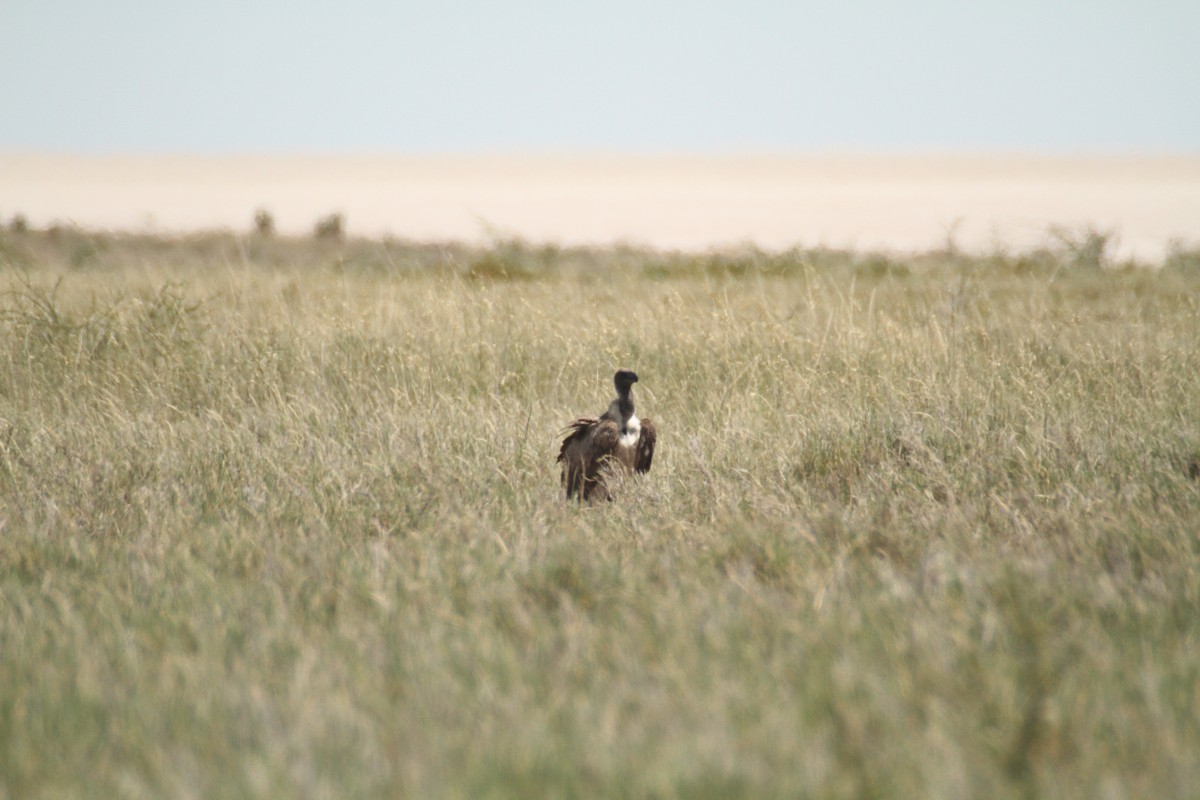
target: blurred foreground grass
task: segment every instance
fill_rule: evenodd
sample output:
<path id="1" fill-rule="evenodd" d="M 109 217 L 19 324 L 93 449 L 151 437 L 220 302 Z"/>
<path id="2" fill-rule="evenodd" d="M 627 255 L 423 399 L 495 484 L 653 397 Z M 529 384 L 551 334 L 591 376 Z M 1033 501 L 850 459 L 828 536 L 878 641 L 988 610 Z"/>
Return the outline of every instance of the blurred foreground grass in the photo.
<path id="1" fill-rule="evenodd" d="M 1184 256 L 1157 270 L 1086 263 L 1070 248 L 978 258 L 943 252 L 907 258 L 819 250 L 698 256 L 538 248 L 503 242 L 488 250 L 388 242 L 245 239 L 217 235 L 175 240 L 25 230 L 0 242 L 0 797 L 1157 797 L 1194 797 L 1200 774 L 1200 270 Z M 554 434 L 574 415 L 603 409 L 617 365 L 638 369 L 640 411 L 658 421 L 656 468 L 605 507 L 568 506 L 559 494 Z"/>

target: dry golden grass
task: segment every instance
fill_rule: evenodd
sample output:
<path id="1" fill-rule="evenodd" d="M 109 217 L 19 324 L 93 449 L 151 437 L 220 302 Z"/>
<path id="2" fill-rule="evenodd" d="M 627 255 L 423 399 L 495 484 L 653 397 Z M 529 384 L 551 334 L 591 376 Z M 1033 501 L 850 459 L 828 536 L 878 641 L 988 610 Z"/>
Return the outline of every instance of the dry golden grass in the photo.
<path id="1" fill-rule="evenodd" d="M 490 250 L 357 241 L 290 241 L 211 236 L 178 241 L 24 231 L 0 245 L 0 797 L 573 797 L 1189 797 L 1200 780 L 1200 274 L 1185 257 L 1160 270 L 1082 263 L 1070 249 L 988 258 L 939 253 L 910 259 L 820 251 L 694 256 L 499 245 Z M 640 409 L 659 423 L 655 469 L 611 504 L 590 508 L 563 503 L 554 464 L 555 433 L 574 415 L 603 409 L 616 365 L 638 370 Z"/>

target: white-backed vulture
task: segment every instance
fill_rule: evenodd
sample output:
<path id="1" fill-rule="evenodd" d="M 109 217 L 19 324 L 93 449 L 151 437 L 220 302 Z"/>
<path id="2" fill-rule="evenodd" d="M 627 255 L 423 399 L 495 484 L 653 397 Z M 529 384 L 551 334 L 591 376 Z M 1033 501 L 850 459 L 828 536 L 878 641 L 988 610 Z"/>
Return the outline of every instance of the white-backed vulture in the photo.
<path id="1" fill-rule="evenodd" d="M 655 425 L 648 419 L 639 419 L 635 414 L 632 386 L 639 378 L 630 370 L 619 370 L 613 375 L 617 396 L 600 417 L 580 417 L 569 424 L 564 430 L 565 435 L 557 460 L 562 466 L 562 482 L 568 499 L 575 498 L 586 501 L 612 499 L 614 477 L 621 472 L 628 474 L 647 472 L 651 467 L 656 439 Z"/>

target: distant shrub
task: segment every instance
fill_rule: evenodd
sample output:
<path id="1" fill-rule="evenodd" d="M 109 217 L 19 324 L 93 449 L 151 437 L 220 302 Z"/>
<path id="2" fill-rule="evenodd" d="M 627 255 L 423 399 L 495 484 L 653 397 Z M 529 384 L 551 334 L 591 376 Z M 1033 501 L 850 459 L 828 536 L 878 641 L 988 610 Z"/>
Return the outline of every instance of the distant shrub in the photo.
<path id="1" fill-rule="evenodd" d="M 1116 232 L 1112 230 L 1100 230 L 1089 226 L 1078 231 L 1057 227 L 1051 229 L 1050 236 L 1061 249 L 1067 260 L 1067 266 L 1094 271 L 1103 268 L 1109 261 L 1109 250 L 1116 240 Z"/>
<path id="2" fill-rule="evenodd" d="M 89 238 L 81 238 L 71 244 L 68 255 L 68 261 L 73 269 L 85 269 L 96 264 L 100 255 L 104 248 L 103 242 Z"/>
<path id="3" fill-rule="evenodd" d="M 496 281 L 510 281 L 529 280 L 535 277 L 534 273 L 530 270 L 520 258 L 520 254 L 502 249 L 495 249 L 480 254 L 471 260 L 465 276 L 473 280 Z"/>
<path id="4" fill-rule="evenodd" d="M 881 279 L 888 277 L 906 277 L 912 272 L 909 266 L 882 253 L 872 253 L 855 263 L 854 268 L 855 275 L 866 278 Z"/>
<path id="5" fill-rule="evenodd" d="M 342 214 L 338 213 L 333 213 L 320 219 L 315 223 L 314 230 L 314 234 L 315 238 L 322 239 L 339 240 L 344 237 L 344 218 Z"/>
<path id="6" fill-rule="evenodd" d="M 10 236 L 0 230 L 0 269 L 11 266 L 23 269 L 32 266 L 36 260 L 34 255 L 27 243 L 16 236 Z"/>
<path id="7" fill-rule="evenodd" d="M 23 234 L 27 232 L 29 228 L 27 218 L 23 215 L 19 213 L 10 218 L 9 229 L 12 233 L 19 234 Z"/>
<path id="8" fill-rule="evenodd" d="M 739 250 L 701 254 L 679 254 L 665 255 L 660 258 L 642 260 L 642 274 L 651 279 L 659 280 L 674 277 L 692 277 L 703 275 L 724 279 L 739 279 L 754 276 L 783 276 L 794 275 L 803 269 L 804 254 L 795 250 L 782 253 L 772 253 L 748 247 Z"/>
<path id="9" fill-rule="evenodd" d="M 751 273 L 762 271 L 761 259 L 756 258 L 754 254 L 718 254 L 714 253 L 705 258 L 700 265 L 707 274 L 715 276 L 735 277 L 741 277 Z"/>
<path id="10" fill-rule="evenodd" d="M 960 260 L 960 269 L 969 269 L 973 266 L 984 272 L 995 274 L 1008 274 L 1020 276 L 1051 276 L 1060 268 L 1062 259 L 1059 253 L 1046 247 L 1042 247 L 1026 251 L 1014 253 L 999 249 L 977 259 L 968 257 Z"/>
<path id="11" fill-rule="evenodd" d="M 962 252 L 958 240 L 958 234 L 964 219 L 960 217 L 955 219 L 944 227 L 944 240 L 938 254 L 948 258 L 957 258 L 961 256 Z"/>
<path id="12" fill-rule="evenodd" d="M 1200 274 L 1200 245 L 1190 246 L 1178 241 L 1171 243 L 1164 262 L 1164 268 L 1172 271 L 1194 273 Z"/>
<path id="13" fill-rule="evenodd" d="M 268 210 L 260 208 L 255 212 L 254 219 L 254 229 L 256 234 L 263 237 L 268 237 L 273 236 L 276 230 L 275 220 L 272 214 Z"/>

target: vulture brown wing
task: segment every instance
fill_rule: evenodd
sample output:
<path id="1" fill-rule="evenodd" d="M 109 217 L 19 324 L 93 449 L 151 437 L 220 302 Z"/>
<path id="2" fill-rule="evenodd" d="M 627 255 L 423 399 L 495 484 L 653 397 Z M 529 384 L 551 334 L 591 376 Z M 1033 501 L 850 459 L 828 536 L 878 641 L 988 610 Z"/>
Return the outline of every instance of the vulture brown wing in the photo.
<path id="1" fill-rule="evenodd" d="M 592 428 L 598 424 L 599 419 L 591 417 L 581 417 L 572 422 L 561 432 L 565 435 L 556 461 L 562 464 L 561 481 L 568 499 L 582 494 L 585 487 L 585 461 L 584 457 L 585 445 Z"/>
<path id="2" fill-rule="evenodd" d="M 604 480 L 603 471 L 609 458 L 615 452 L 619 438 L 618 426 L 613 421 L 594 418 L 578 418 L 564 429 L 565 435 L 557 461 L 562 464 L 562 481 L 568 498 L 581 495 L 584 500 L 591 500 L 595 494 L 606 499 L 608 495 Z"/>
<path id="3" fill-rule="evenodd" d="M 561 463 L 566 461 L 571 451 L 578 447 L 587 436 L 591 427 L 598 423 L 600 419 L 593 417 L 581 417 L 568 424 L 560 433 L 565 434 L 556 462 Z"/>
<path id="4" fill-rule="evenodd" d="M 637 445 L 635 469 L 639 473 L 644 473 L 650 470 L 653 458 L 656 441 L 656 428 L 650 419 L 641 419 L 641 433 Z"/>
<path id="5" fill-rule="evenodd" d="M 620 435 L 617 423 L 611 420 L 601 419 L 597 424 L 591 427 L 583 446 L 585 450 L 583 454 L 585 478 L 583 498 L 590 501 L 594 499 L 611 500 L 610 489 L 607 482 L 613 465 L 611 461 L 616 455 Z"/>

